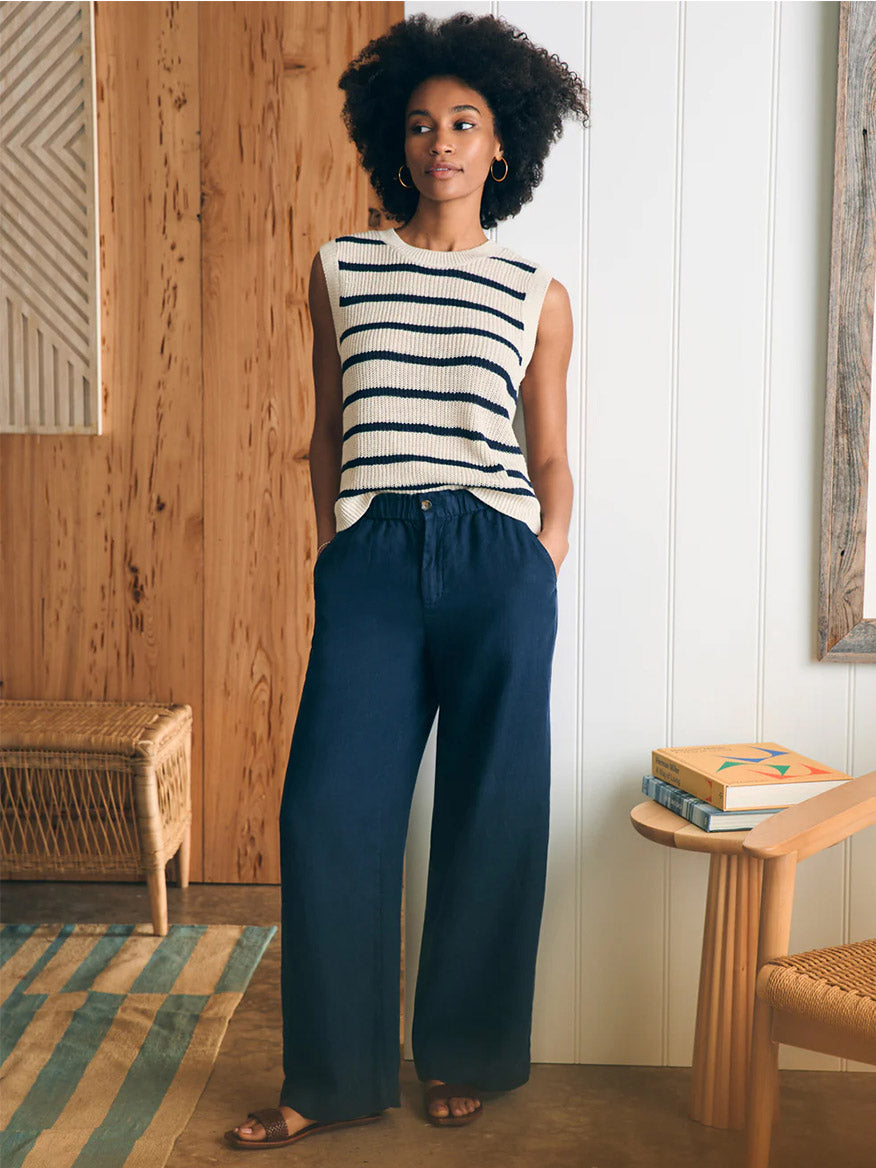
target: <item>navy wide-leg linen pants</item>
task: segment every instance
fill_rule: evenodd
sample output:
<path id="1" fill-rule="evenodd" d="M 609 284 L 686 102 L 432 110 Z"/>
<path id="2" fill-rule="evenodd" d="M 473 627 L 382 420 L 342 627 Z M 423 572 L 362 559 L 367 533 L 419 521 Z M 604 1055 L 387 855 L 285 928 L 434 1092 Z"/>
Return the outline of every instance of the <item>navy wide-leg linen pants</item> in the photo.
<path id="1" fill-rule="evenodd" d="M 415 781 L 436 710 L 438 714 L 435 787 L 425 918 L 414 1006 L 412 1047 L 418 1077 L 470 1081 L 485 1092 L 511 1090 L 529 1079 L 531 1023 L 536 956 L 544 897 L 549 824 L 551 671 L 557 630 L 557 578 L 550 555 L 530 528 L 460 488 L 412 494 L 380 492 L 356 523 L 339 531 L 319 555 L 314 568 L 315 628 L 285 778 L 281 807 L 283 1081 L 280 1102 L 320 1121 L 348 1119 L 400 1105 L 398 1031 L 401 888 L 406 835 Z"/>

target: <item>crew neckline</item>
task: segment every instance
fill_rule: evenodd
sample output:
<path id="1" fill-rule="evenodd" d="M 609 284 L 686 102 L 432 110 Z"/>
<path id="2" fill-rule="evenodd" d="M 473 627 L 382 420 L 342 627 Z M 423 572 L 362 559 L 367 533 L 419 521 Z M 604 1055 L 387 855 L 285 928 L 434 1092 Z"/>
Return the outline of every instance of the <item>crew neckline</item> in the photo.
<path id="1" fill-rule="evenodd" d="M 421 257 L 429 257 L 435 260 L 450 262 L 456 259 L 478 256 L 489 252 L 496 246 L 490 238 L 472 248 L 452 250 L 448 251 L 418 247 L 410 244 L 401 238 L 393 227 L 389 227 L 383 233 L 385 242 L 402 250 Z"/>

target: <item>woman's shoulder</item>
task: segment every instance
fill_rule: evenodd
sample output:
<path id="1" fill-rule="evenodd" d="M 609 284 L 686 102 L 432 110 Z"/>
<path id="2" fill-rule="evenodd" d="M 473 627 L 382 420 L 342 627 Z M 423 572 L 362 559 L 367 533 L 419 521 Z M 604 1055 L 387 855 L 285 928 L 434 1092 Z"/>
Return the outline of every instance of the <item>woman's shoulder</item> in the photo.
<path id="1" fill-rule="evenodd" d="M 313 265 L 320 263 L 329 283 L 338 279 L 339 268 L 348 262 L 366 254 L 369 245 L 384 244 L 383 232 L 371 229 L 357 232 L 345 233 L 334 236 L 319 245 L 313 259 Z"/>
<path id="2" fill-rule="evenodd" d="M 366 230 L 343 233 L 332 237 L 319 246 L 318 251 L 329 250 L 337 250 L 340 245 L 351 244 L 371 245 L 384 243 L 385 232 L 377 229 Z"/>
<path id="3" fill-rule="evenodd" d="M 515 268 L 529 277 L 531 281 L 539 287 L 547 288 L 553 278 L 553 274 L 549 267 L 536 258 L 529 252 L 523 253 L 516 249 L 500 243 L 494 250 L 493 254 L 494 258 Z"/>

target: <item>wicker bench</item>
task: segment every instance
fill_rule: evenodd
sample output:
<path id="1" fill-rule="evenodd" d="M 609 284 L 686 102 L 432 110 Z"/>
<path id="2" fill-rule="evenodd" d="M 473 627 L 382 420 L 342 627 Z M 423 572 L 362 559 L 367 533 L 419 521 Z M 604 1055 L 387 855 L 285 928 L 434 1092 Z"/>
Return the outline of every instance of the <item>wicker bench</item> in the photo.
<path id="1" fill-rule="evenodd" d="M 164 936 L 168 930 L 165 866 L 176 855 L 176 874 L 181 888 L 188 885 L 191 832 L 191 797 L 190 774 L 192 713 L 190 705 L 113 701 L 1 701 L 0 706 L 0 878 L 33 880 L 100 880 L 146 878 L 154 933 Z"/>

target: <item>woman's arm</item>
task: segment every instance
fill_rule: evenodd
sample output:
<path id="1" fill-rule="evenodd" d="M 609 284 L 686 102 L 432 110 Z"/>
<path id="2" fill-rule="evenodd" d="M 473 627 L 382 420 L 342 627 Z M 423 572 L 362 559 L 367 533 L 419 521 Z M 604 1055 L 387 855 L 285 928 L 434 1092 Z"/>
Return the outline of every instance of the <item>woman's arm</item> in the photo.
<path id="1" fill-rule="evenodd" d="M 566 381 L 573 340 L 573 318 L 568 294 L 564 285 L 553 278 L 543 302 L 533 354 L 520 388 L 520 398 L 523 405 L 529 475 L 542 509 L 542 525 L 539 537 L 549 552 L 558 570 L 569 550 L 568 532 L 571 519 L 574 487 L 567 454 L 567 426 Z"/>
<path id="2" fill-rule="evenodd" d="M 340 471 L 343 427 L 342 420 L 342 382 L 341 365 L 327 287 L 320 256 L 317 251 L 311 267 L 309 289 L 310 314 L 313 332 L 312 371 L 315 393 L 315 422 L 309 449 L 311 483 L 316 517 L 318 546 L 330 540 L 337 533 L 334 506 L 340 487 Z"/>

